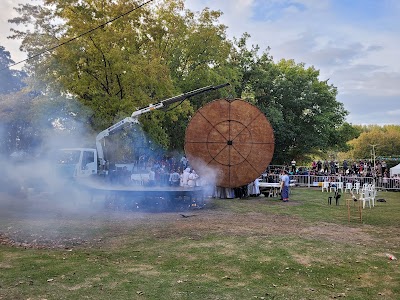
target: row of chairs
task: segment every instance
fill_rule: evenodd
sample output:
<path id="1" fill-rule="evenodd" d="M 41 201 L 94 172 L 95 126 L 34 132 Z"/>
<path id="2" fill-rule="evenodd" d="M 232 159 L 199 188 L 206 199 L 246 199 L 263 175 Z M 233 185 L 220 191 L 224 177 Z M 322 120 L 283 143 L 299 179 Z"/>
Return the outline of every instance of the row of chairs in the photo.
<path id="1" fill-rule="evenodd" d="M 355 191 L 358 195 L 360 191 L 360 182 L 355 182 L 354 184 L 352 183 L 346 183 L 346 186 L 344 192 L 348 192 L 347 191 L 350 193 L 351 191 Z"/>
<path id="2" fill-rule="evenodd" d="M 323 193 L 325 189 L 326 192 L 335 192 L 340 190 L 342 193 L 344 192 L 343 187 L 343 182 L 323 182 L 322 185 L 322 191 Z"/>
<path id="3" fill-rule="evenodd" d="M 359 182 L 354 183 L 354 185 L 351 183 L 346 183 L 345 189 L 343 191 L 343 182 L 323 182 L 322 191 L 331 192 L 338 192 L 338 191 L 351 193 L 353 199 L 357 200 L 361 202 L 364 209 L 367 203 L 370 208 L 375 206 L 375 200 L 377 193 L 377 189 L 376 191 L 375 185 L 366 183 L 361 187 Z M 355 192 L 358 196 L 358 199 L 355 195 Z"/>
<path id="4" fill-rule="evenodd" d="M 358 194 L 360 193 L 361 187 L 359 182 L 354 183 L 346 183 L 345 188 L 343 186 L 344 183 L 342 182 L 323 182 L 322 185 L 322 192 L 326 191 L 327 192 L 332 192 L 339 191 L 339 189 L 342 193 L 349 192 L 349 193 L 352 191 L 357 193 Z M 368 184 L 364 184 L 363 187 L 367 185 Z"/>
<path id="5" fill-rule="evenodd" d="M 375 187 L 375 185 L 369 184 L 364 184 L 362 188 L 360 190 L 358 200 L 357 198 L 354 194 L 352 190 L 350 192 L 352 196 L 353 199 L 356 200 L 360 201 L 362 204 L 362 206 L 364 209 L 367 203 L 369 208 L 376 206 L 375 205 L 375 200 L 377 195 L 377 191 Z"/>
<path id="6" fill-rule="evenodd" d="M 364 184 L 362 189 L 361 190 L 359 200 L 360 198 L 362 202 L 363 200 L 363 207 L 364 209 L 367 202 L 370 208 L 375 206 L 375 201 L 377 193 L 377 191 L 375 187 L 375 185 L 369 184 Z"/>

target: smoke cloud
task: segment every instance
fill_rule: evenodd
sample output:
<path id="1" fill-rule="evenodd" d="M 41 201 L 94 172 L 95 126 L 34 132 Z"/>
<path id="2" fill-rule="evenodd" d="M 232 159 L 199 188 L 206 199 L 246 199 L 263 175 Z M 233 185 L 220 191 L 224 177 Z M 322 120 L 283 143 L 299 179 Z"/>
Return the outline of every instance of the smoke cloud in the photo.
<path id="1" fill-rule="evenodd" d="M 4 151 L 0 155 L 0 163 L 3 173 L 0 177 L 0 217 L 3 225 L 0 234 L 5 234 L 20 242 L 59 241 L 63 235 L 65 223 L 75 219 L 84 220 L 102 219 L 109 214 L 114 216 L 122 210 L 137 217 L 147 209 L 154 211 L 170 211 L 174 212 L 191 208 L 191 197 L 187 196 L 191 189 L 202 192 L 205 201 L 214 195 L 217 172 L 199 160 L 189 162 L 200 176 L 197 187 L 176 187 L 181 193 L 165 195 L 165 187 L 170 188 L 168 174 L 158 178 L 160 182 L 154 185 L 148 184 L 150 170 L 157 165 L 161 167 L 167 158 L 172 165 L 170 169 L 181 169 L 180 159 L 184 153 L 165 153 L 150 140 L 138 128 L 126 128 L 133 131 L 130 135 L 135 140 L 125 147 L 132 147 L 134 151 L 127 152 L 132 160 L 130 165 L 126 157 L 121 161 L 114 163 L 110 169 L 107 178 L 98 178 L 84 183 L 77 181 L 61 172 L 57 160 L 58 149 L 80 147 L 95 148 L 95 136 L 89 134 L 84 125 L 70 119 L 45 117 L 52 122 L 52 129 L 42 131 L 41 144 L 36 148 L 14 151 L 11 155 Z M 112 139 L 106 141 L 106 145 L 115 146 L 107 150 L 115 157 L 122 147 L 116 147 Z M 7 136 L 7 130 L 0 125 L 0 139 L 5 140 Z M 129 172 L 129 176 L 121 181 L 119 176 L 123 170 Z M 131 179 L 132 174 L 143 179 L 139 184 Z M 76 235 L 79 231 L 71 230 L 70 235 Z M 200 193 L 193 193 L 193 198 L 198 198 Z M 142 142 L 138 143 L 138 136 Z"/>

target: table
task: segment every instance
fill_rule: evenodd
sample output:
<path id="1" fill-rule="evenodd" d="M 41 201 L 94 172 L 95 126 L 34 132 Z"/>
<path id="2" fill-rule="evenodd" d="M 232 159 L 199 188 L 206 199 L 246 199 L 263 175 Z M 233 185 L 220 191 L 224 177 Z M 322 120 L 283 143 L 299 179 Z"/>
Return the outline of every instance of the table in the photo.
<path id="1" fill-rule="evenodd" d="M 259 182 L 259 184 L 260 192 L 268 190 L 268 194 L 265 196 L 272 197 L 278 197 L 279 192 L 280 190 L 281 184 L 279 183 L 260 182 Z M 290 183 L 290 187 L 294 187 L 296 185 L 293 181 L 293 183 Z"/>

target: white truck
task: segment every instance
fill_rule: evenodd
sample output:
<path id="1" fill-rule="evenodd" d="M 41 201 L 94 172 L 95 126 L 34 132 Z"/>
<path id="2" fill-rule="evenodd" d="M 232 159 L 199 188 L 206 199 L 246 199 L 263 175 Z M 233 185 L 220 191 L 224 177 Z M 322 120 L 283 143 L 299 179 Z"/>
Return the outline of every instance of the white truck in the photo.
<path id="1" fill-rule="evenodd" d="M 107 176 L 108 174 L 108 164 L 104 155 L 103 147 L 103 143 L 106 137 L 116 132 L 122 128 L 133 123 L 139 124 L 138 119 L 142 114 L 165 107 L 179 101 L 182 101 L 196 95 L 213 90 L 219 89 L 229 85 L 229 83 L 225 83 L 217 86 L 208 86 L 201 88 L 176 96 L 167 99 L 155 104 L 151 104 L 132 113 L 132 116 L 127 117 L 99 133 L 96 138 L 96 148 L 66 148 L 58 150 L 57 161 L 61 168 L 64 176 L 76 179 L 83 178 L 87 178 L 94 175 Z"/>

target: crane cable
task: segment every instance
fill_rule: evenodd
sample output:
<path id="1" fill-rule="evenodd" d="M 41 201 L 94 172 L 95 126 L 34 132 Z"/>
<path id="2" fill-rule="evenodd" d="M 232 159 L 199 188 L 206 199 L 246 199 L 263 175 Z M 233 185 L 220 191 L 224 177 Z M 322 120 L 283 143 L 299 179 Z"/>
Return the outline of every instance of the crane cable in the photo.
<path id="1" fill-rule="evenodd" d="M 83 33 L 70 39 L 55 46 L 47 49 L 37 54 L 30 56 L 27 58 L 16 63 L 9 65 L 6 67 L 0 70 L 1 71 L 17 65 L 24 62 L 29 60 L 40 56 L 47 52 L 50 52 L 56 49 L 79 38 L 96 30 L 103 27 L 108 24 L 131 13 L 132 12 L 146 5 L 155 0 L 148 0 L 148 1 L 116 17 L 102 24 Z"/>

